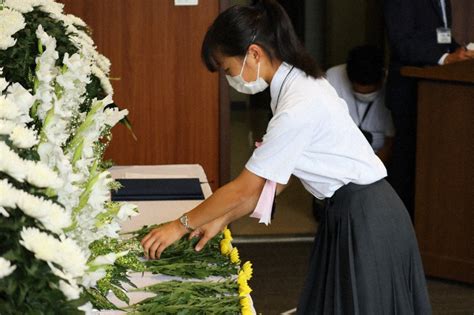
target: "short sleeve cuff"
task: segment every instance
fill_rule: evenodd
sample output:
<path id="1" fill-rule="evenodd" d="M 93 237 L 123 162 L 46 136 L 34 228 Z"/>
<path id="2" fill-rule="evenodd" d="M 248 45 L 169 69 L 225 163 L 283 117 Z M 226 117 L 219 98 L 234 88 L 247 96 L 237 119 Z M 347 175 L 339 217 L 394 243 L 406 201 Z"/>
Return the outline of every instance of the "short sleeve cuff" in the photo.
<path id="1" fill-rule="evenodd" d="M 291 173 L 289 176 L 283 176 L 275 173 L 271 174 L 271 173 L 260 168 L 253 163 L 252 164 L 252 160 L 250 160 L 246 163 L 245 168 L 252 173 L 267 180 L 270 180 L 280 184 L 285 185 L 288 183 L 289 179 L 291 177 Z"/>

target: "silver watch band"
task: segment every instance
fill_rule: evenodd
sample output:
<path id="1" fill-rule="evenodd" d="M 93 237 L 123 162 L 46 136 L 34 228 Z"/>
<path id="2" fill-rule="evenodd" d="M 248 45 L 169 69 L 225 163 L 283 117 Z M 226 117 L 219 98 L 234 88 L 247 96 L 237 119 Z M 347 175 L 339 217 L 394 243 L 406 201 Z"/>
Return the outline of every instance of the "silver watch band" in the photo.
<path id="1" fill-rule="evenodd" d="M 187 214 L 185 214 L 181 216 L 179 220 L 181 224 L 185 227 L 188 232 L 193 232 L 195 229 L 190 226 Z"/>

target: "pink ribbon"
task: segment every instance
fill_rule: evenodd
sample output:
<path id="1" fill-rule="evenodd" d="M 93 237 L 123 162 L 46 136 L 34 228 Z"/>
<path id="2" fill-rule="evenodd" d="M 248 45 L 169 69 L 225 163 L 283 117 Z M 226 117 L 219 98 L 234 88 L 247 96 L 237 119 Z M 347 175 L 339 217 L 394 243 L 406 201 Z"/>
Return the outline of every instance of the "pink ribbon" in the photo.
<path id="1" fill-rule="evenodd" d="M 271 217 L 276 188 L 276 183 L 270 180 L 266 180 L 265 184 L 263 188 L 255 209 L 253 213 L 249 217 L 260 219 L 258 223 L 263 223 L 268 226 L 271 222 Z M 261 144 L 261 142 L 256 142 L 255 145 L 258 148 Z"/>

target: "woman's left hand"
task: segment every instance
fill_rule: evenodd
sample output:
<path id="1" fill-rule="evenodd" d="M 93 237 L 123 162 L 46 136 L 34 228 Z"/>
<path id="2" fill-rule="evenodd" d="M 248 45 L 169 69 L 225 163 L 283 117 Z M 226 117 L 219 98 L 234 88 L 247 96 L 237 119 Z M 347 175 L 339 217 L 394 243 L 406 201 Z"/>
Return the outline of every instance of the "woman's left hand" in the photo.
<path id="1" fill-rule="evenodd" d="M 186 228 L 177 220 L 176 220 L 169 223 L 158 228 L 155 228 L 142 239 L 141 244 L 143 246 L 144 252 L 146 257 L 152 259 L 159 259 L 163 251 L 169 246 L 175 242 L 183 237 L 187 232 Z"/>

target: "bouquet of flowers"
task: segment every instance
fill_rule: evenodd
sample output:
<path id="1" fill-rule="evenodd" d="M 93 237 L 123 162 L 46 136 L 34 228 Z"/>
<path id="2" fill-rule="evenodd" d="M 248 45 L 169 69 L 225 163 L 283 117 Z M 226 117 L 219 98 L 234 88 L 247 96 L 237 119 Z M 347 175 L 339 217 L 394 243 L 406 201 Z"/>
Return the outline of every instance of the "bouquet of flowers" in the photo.
<path id="1" fill-rule="evenodd" d="M 118 187 L 107 170 L 111 164 L 103 160 L 103 154 L 111 138 L 111 127 L 126 119 L 127 111 L 118 109 L 113 102 L 113 90 L 109 80 L 110 61 L 98 53 L 86 25 L 81 19 L 63 13 L 63 5 L 52 0 L 0 0 L 0 314 L 41 314 L 46 309 L 47 313 L 70 314 L 91 311 L 84 288 L 90 288 L 106 275 L 106 267 L 128 252 L 114 252 L 99 256 L 91 256 L 90 244 L 102 238 L 117 238 L 120 221 L 137 213 L 134 205 L 110 202 L 110 190 Z"/>
<path id="2" fill-rule="evenodd" d="M 128 253 L 117 259 L 114 265 L 107 266 L 107 276 L 98 281 L 95 288 L 90 288 L 86 290 L 90 300 L 95 308 L 103 310 L 119 310 L 134 314 L 215 314 L 230 315 L 234 314 L 251 315 L 255 314 L 250 296 L 251 289 L 247 282 L 252 279 L 253 271 L 252 264 L 248 261 L 240 267 L 241 262 L 237 248 L 232 245 L 232 236 L 230 230 L 226 229 L 209 241 L 205 248 L 197 253 L 194 249 L 198 239 L 185 237 L 165 249 L 159 260 L 149 260 L 143 259 L 144 254 L 140 244 L 141 239 L 157 225 L 144 227 L 128 234 L 129 238 L 125 239 L 113 239 L 105 238 L 94 242 L 90 247 L 94 255 L 106 255 L 110 253 L 123 252 Z M 150 277 L 150 273 L 162 275 L 154 279 L 154 284 L 144 287 L 138 287 L 129 279 Z M 153 296 L 138 301 L 130 305 L 129 292 L 147 292 Z M 109 300 L 110 292 L 119 300 L 123 301 L 122 306 L 113 303 Z M 133 272 L 139 272 L 134 277 Z"/>

